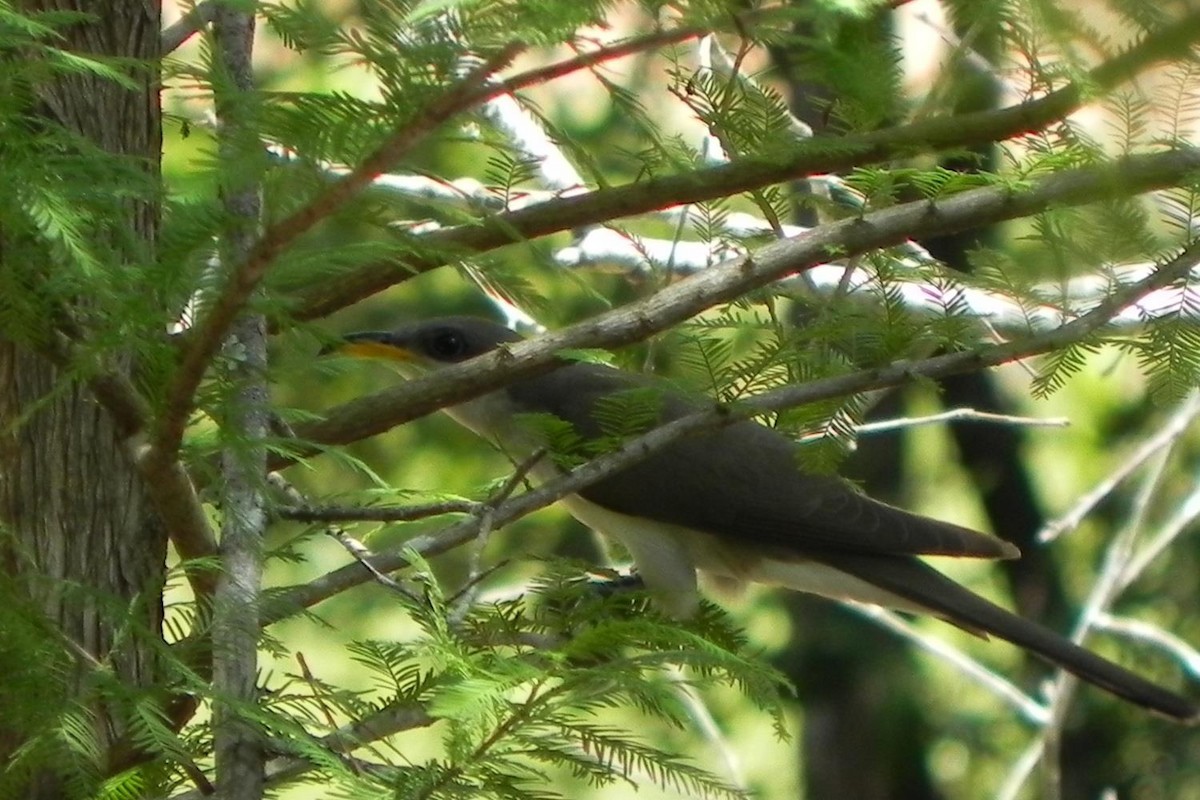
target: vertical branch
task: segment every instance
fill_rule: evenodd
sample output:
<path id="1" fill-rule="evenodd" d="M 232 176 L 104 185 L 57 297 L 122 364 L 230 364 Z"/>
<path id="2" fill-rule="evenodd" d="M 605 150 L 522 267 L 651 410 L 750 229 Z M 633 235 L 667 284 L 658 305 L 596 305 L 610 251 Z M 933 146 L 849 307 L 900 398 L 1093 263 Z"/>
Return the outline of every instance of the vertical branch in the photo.
<path id="1" fill-rule="evenodd" d="M 260 800 L 263 794 L 265 758 L 262 735 L 239 709 L 255 704 L 263 532 L 265 528 L 264 485 L 268 415 L 265 377 L 266 357 L 266 328 L 263 316 L 246 311 L 232 323 L 222 351 L 222 377 L 228 390 L 222 416 L 222 570 L 215 597 L 213 623 L 214 739 L 218 795 L 225 800 Z M 229 217 L 221 245 L 221 262 L 227 266 L 242 263 L 257 240 L 261 205 L 257 175 L 248 178 L 236 165 L 258 146 L 254 136 L 252 59 L 255 15 L 221 4 L 215 14 L 216 59 L 213 67 L 224 209 Z"/>

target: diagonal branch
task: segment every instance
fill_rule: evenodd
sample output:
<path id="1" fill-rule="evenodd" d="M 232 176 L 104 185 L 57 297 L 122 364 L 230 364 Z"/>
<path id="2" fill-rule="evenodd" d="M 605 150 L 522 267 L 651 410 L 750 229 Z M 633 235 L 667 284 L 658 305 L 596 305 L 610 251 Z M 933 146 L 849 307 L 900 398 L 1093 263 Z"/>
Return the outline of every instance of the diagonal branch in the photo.
<path id="1" fill-rule="evenodd" d="M 349 758 L 354 751 L 401 732 L 430 726 L 437 722 L 418 704 L 396 704 L 387 706 L 356 722 L 348 724 L 319 739 L 318 744 L 333 754 Z M 266 783 L 270 787 L 275 787 L 298 778 L 310 771 L 321 767 L 311 759 L 298 755 L 281 755 L 271 760 L 267 765 Z M 205 800 L 212 794 L 199 790 L 173 796 L 173 800 Z"/>
<path id="2" fill-rule="evenodd" d="M 634 37 L 587 52 L 582 52 L 573 57 L 541 67 L 530 69 L 501 82 L 502 94 L 510 94 L 520 89 L 544 83 L 584 69 L 597 67 L 606 62 L 619 59 L 644 51 L 676 44 L 711 33 L 708 29 L 690 26 L 656 31 L 645 35 Z M 752 16 L 755 12 L 746 12 L 741 16 Z"/>
<path id="3" fill-rule="evenodd" d="M 145 440 L 152 410 L 133 383 L 117 369 L 101 364 L 89 374 L 88 384 L 99 403 L 113 419 L 122 438 L 121 442 L 144 484 L 148 496 L 180 558 L 185 562 L 209 558 L 217 553 L 215 536 L 187 470 L 178 459 L 165 460 L 154 457 Z M 72 338 L 60 332 L 52 335 L 45 348 L 45 355 L 61 366 L 77 363 L 81 357 Z M 186 569 L 187 580 L 198 602 L 204 603 L 214 592 L 217 579 L 210 568 Z"/>
<path id="4" fill-rule="evenodd" d="M 217 0 L 202 0 L 177 21 L 162 31 L 160 43 L 161 53 L 164 57 L 180 47 L 189 39 L 215 18 L 219 6 Z"/>
<path id="5" fill-rule="evenodd" d="M 267 229 L 248 251 L 243 260 L 231 269 L 227 284 L 198 325 L 185 339 L 180 363 L 166 393 L 164 411 L 155 430 L 154 446 L 165 454 L 173 454 L 177 451 L 193 405 L 194 395 L 207 368 L 230 326 L 277 257 L 300 236 L 342 206 L 371 183 L 376 176 L 392 167 L 417 144 L 448 119 L 475 104 L 489 91 L 478 86 L 493 72 L 509 62 L 523 46 L 511 45 L 484 62 L 468 76 L 433 101 L 340 180 L 333 183 L 304 207 Z"/>
<path id="6" fill-rule="evenodd" d="M 439 230 L 413 240 L 425 251 L 405 258 L 402 265 L 391 259 L 367 265 L 332 282 L 326 281 L 298 294 L 292 306 L 292 318 L 306 320 L 324 316 L 419 273 L 445 265 L 453 255 L 483 252 L 516 242 L 682 204 L 704 202 L 801 177 L 838 171 L 916 154 L 1002 141 L 1041 129 L 1068 116 L 1097 95 L 1113 89 L 1164 60 L 1188 55 L 1191 45 L 1200 38 L 1200 15 L 1197 11 L 1167 29 L 1150 35 L 1122 54 L 1094 68 L 1082 78 L 1040 98 L 998 109 L 930 119 L 862 134 L 812 137 L 787 152 L 741 158 L 737 162 L 563 198 L 460 226 Z M 520 85 L 520 76 L 498 86 L 501 93 Z"/>
<path id="7" fill-rule="evenodd" d="M 1054 205 L 1082 204 L 1113 196 L 1124 196 L 1172 184 L 1188 172 L 1200 168 L 1200 150 L 1185 150 L 1129 158 L 1106 167 L 1066 171 L 1035 181 L 1023 192 L 1000 187 L 973 189 L 934 203 L 919 201 L 880 210 L 859 218 L 825 225 L 680 280 L 649 297 L 583 322 L 350 402 L 329 411 L 326 420 L 296 427 L 299 440 L 323 444 L 343 444 L 370 436 L 453 403 L 463 401 L 551 368 L 560 350 L 619 346 L 639 341 L 711 307 L 824 261 L 833 253 L 846 257 L 915 237 L 929 237 L 1035 213 Z M 295 458 L 314 454 L 320 449 L 310 445 L 299 448 Z M 274 470 L 290 462 L 278 455 L 270 463 Z"/>
<path id="8" fill-rule="evenodd" d="M 1046 707 L 1005 678 L 969 656 L 962 650 L 950 644 L 947 640 L 925 633 L 898 613 L 882 607 L 853 601 L 845 601 L 853 610 L 953 666 L 970 679 L 1001 699 L 1026 720 L 1036 726 L 1044 725 L 1050 717 Z"/>
<path id="9" fill-rule="evenodd" d="M 629 466 L 682 437 L 721 427 L 737 420 L 821 400 L 898 385 L 916 378 L 939 378 L 998 365 L 1033 356 L 1082 340 L 1106 326 L 1113 316 L 1145 294 L 1182 278 L 1200 261 L 1200 239 L 1139 283 L 1126 288 L 1084 315 L 1053 330 L 1015 341 L 857 372 L 770 391 L 733 406 L 713 405 L 626 441 L 621 447 L 536 488 L 500 504 L 494 511 L 490 523 L 498 528 Z M 358 564 L 348 564 L 313 581 L 287 590 L 263 615 L 264 624 L 279 621 L 298 608 L 310 606 L 368 580 L 371 575 Z M 439 554 L 473 540 L 478 531 L 478 520 L 465 520 L 434 533 L 416 536 L 405 544 L 424 556 Z M 375 568 L 384 573 L 405 567 L 408 562 L 401 553 L 385 553 L 372 560 Z"/>

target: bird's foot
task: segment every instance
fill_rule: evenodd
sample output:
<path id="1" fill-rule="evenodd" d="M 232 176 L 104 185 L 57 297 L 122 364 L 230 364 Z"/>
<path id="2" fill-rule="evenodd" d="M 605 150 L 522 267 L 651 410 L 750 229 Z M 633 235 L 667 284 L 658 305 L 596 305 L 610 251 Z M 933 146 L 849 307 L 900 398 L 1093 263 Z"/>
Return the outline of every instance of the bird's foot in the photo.
<path id="1" fill-rule="evenodd" d="M 625 592 L 642 590 L 646 588 L 644 580 L 635 570 L 624 571 L 615 569 L 606 569 L 586 572 L 584 579 L 589 587 L 602 596 L 606 597 Z"/>

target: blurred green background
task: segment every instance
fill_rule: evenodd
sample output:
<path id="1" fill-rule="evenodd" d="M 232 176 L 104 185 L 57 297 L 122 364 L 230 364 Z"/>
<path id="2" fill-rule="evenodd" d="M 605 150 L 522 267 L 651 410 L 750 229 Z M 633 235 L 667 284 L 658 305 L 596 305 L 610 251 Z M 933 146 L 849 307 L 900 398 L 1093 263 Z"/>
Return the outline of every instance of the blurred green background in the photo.
<path id="1" fill-rule="evenodd" d="M 1157 428 L 1170 409 L 1154 405 L 1133 357 L 1107 349 L 1090 357 L 1086 370 L 1046 400 L 1030 400 L 1030 374 L 1017 364 L 994 371 L 995 382 L 1011 414 L 1069 418 L 1070 426 L 1025 428 L 1021 453 L 1046 517 L 1053 519 L 1119 466 L 1141 439 Z M 888 671 L 871 690 L 913 697 L 925 713 L 919 721 L 885 714 L 862 721 L 888 736 L 919 735 L 930 743 L 922 757 L 941 797 L 962 799 L 994 797 L 1034 732 L 998 700 L 935 657 L 900 647 L 874 668 Z M 317 323 L 298 325 L 273 339 L 271 374 L 273 402 L 285 417 L 315 413 L 400 380 L 384 363 L 315 358 L 325 336 L 392 326 L 401 320 L 447 313 L 495 313 L 465 272 L 447 266 L 404 282 Z M 505 458 L 443 416 L 435 415 L 346 448 L 349 455 L 371 468 L 369 473 L 338 457 L 315 457 L 285 473 L 306 496 L 328 503 L 413 502 L 445 496 L 481 497 L 510 467 Z M 806 763 L 798 753 L 807 734 L 804 698 L 819 695 L 845 676 L 806 672 L 799 699 L 787 712 L 794 741 L 777 741 L 768 720 L 732 691 L 711 691 L 702 697 L 720 731 L 720 744 L 697 731 L 657 729 L 631 717 L 626 723 L 771 800 L 802 796 Z M 384 588 L 368 583 L 313 608 L 324 623 L 297 618 L 270 628 L 282 648 L 264 668 L 269 686 L 299 672 L 291 652 L 301 653 L 319 680 L 355 689 L 368 681 L 343 645 L 358 638 L 400 639 L 414 632 Z M 1200 799 L 1200 738 L 1085 688 L 1078 701 L 1117 740 L 1099 743 L 1125 798 Z M 613 271 L 567 271 L 554 265 L 550 253 L 570 240 L 565 234 L 488 253 L 474 264 L 517 288 L 525 308 L 549 328 L 562 326 L 651 293 L 667 276 L 629 278 Z M 984 530 L 992 527 L 981 504 L 979 481 L 961 468 L 959 447 L 940 424 L 874 436 L 898 447 L 898 478 L 887 497 L 906 508 Z M 531 89 L 529 98 L 615 185 L 636 179 L 639 130 L 598 81 L 584 74 Z M 555 554 L 602 564 L 606 551 L 593 535 L 558 508 L 546 509 L 492 534 L 482 557 L 486 565 L 510 561 L 487 579 L 486 592 L 515 593 L 542 567 L 537 559 Z M 1187 641 L 1200 642 L 1200 581 L 1178 577 L 1200 575 L 1200 545 L 1190 531 L 1123 597 L 1120 613 L 1160 625 Z M 196 168 L 214 149 L 204 122 L 208 99 L 181 79 L 170 84 L 164 167 L 174 201 L 185 203 L 214 194 L 211 172 Z M 261 28 L 255 56 L 262 88 L 268 91 L 344 91 L 368 98 L 378 93 L 369 71 L 347 60 L 292 52 Z M 1127 520 L 1134 502 L 1135 478 L 1048 550 L 1068 593 L 1077 603 L 1092 585 L 1105 545 Z M 723 603 L 765 658 L 787 665 L 796 635 L 807 624 L 780 592 L 758 589 Z M 294 543 L 304 562 L 271 561 L 266 583 L 274 588 L 300 583 L 349 562 L 348 554 L 331 537 L 282 522 L 271 529 L 271 547 Z M 425 144 L 404 166 L 415 173 L 484 178 L 493 149 L 469 138 L 469 126 Z M 1194 434 L 1174 449 L 1146 515 L 1152 523 L 1166 519 L 1195 488 L 1199 454 Z M 1029 688 L 1028 664 L 1004 643 L 985 643 L 937 621 L 921 620 L 918 627 L 965 650 L 988 666 Z M 661 97 L 668 61 L 658 55 L 641 55 L 619 62 L 607 76 L 632 93 Z M 381 225 L 340 214 L 304 240 L 307 251 L 337 250 L 368 237 L 387 237 Z M 626 368 L 651 367 L 686 383 L 691 379 L 672 356 L 680 341 L 667 336 L 616 355 Z M 446 523 L 442 519 L 417 523 L 345 526 L 356 538 L 381 551 Z M 944 564 L 950 574 L 1002 602 L 1009 602 L 1005 582 L 992 564 Z M 393 219 L 439 218 L 438 210 L 409 201 L 367 198 L 359 211 Z M 942 407 L 935 388 L 922 386 L 900 392 L 890 410 L 897 415 L 931 414 Z M 847 647 L 891 648 L 870 622 L 848 611 L 840 624 Z M 405 733 L 394 741 L 407 758 L 417 760 L 439 749 L 437 727 Z M 677 103 L 649 107 L 665 131 L 693 135 L 695 124 Z M 677 797 L 648 785 L 592 790 L 580 784 L 571 797 Z M 467 574 L 467 548 L 436 558 L 435 567 L 451 588 Z M 865 440 L 845 470 L 871 487 L 868 464 L 874 443 Z M 326 2 L 320 10 L 332 25 L 351 22 L 356 11 L 352 2 Z M 647 20 L 618 5 L 607 23 L 617 29 L 635 30 Z M 1091 644 L 1108 655 L 1132 658 L 1121 640 L 1098 636 Z M 322 785 L 297 785 L 282 793 L 289 798 L 328 796 Z M 183 64 L 200 57 L 195 41 L 173 56 Z M 892 798 L 930 796 L 895 783 Z M 1147 660 L 1131 667 L 1168 674 L 1161 661 Z M 286 179 L 267 189 L 285 206 Z M 639 230 L 669 236 L 662 223 L 645 222 Z M 524 65 L 549 56 L 537 50 L 521 57 Z M 1017 255 L 1032 249 L 1012 240 L 1007 245 Z M 757 51 L 755 69 L 768 66 L 767 55 Z M 873 652 L 863 652 L 864 670 L 872 670 Z M 276 286 L 296 276 L 276 275 Z"/>

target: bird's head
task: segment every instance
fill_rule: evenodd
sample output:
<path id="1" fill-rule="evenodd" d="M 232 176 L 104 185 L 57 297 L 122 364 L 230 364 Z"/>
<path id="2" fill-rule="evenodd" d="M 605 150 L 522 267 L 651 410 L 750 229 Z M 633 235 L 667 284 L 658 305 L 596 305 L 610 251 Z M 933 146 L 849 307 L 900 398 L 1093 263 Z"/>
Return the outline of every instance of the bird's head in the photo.
<path id="1" fill-rule="evenodd" d="M 457 316 L 436 318 L 410 323 L 389 331 L 372 331 L 353 333 L 344 336 L 341 343 L 328 348 L 325 352 L 336 352 L 349 355 L 384 359 L 395 362 L 402 373 L 417 374 L 464 361 L 486 353 L 505 343 L 519 341 L 523 337 L 500 324 L 482 318 Z"/>

